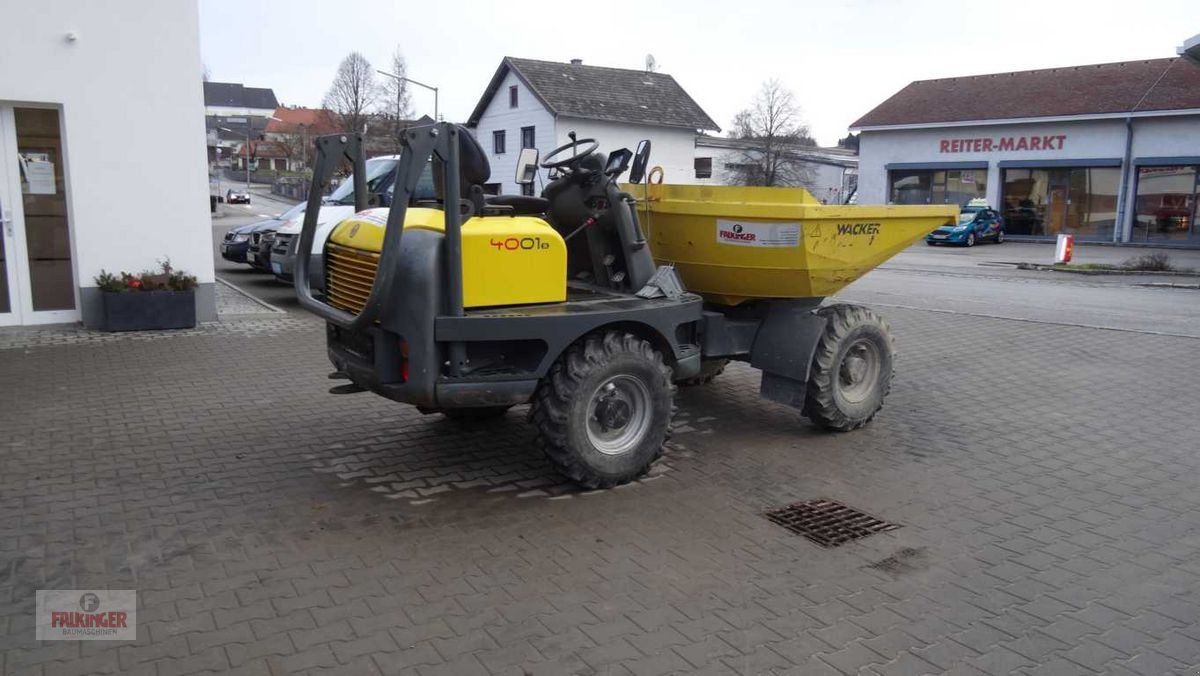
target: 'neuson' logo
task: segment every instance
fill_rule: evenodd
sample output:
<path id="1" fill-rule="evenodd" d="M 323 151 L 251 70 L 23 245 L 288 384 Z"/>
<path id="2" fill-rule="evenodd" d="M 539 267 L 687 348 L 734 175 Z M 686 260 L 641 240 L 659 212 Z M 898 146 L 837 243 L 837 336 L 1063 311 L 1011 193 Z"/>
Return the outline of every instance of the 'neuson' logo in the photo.
<path id="1" fill-rule="evenodd" d="M 744 232 L 744 227 L 740 224 L 734 224 L 729 230 L 723 229 L 719 231 L 719 237 L 723 239 L 739 241 L 754 241 L 757 236 L 753 233 Z"/>

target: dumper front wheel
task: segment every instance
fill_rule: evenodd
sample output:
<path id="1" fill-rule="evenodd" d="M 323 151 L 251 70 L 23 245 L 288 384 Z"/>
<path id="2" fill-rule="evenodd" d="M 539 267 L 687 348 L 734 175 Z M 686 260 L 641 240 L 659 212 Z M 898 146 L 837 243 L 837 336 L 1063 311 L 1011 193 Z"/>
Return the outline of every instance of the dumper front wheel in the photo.
<path id="1" fill-rule="evenodd" d="M 643 475 L 660 455 L 668 434 L 673 410 L 674 388 L 671 371 L 650 343 L 632 334 L 616 331 L 591 334 L 566 350 L 540 383 L 534 395 L 529 414 L 538 431 L 538 443 L 558 470 L 581 485 L 591 488 L 606 488 L 626 483 Z"/>
<path id="2" fill-rule="evenodd" d="M 840 304 L 821 307 L 817 313 L 826 319 L 826 327 L 814 353 L 803 412 L 817 425 L 833 431 L 849 431 L 866 425 L 882 406 L 890 387 L 893 372 L 894 342 L 887 324 L 881 317 L 861 306 Z"/>

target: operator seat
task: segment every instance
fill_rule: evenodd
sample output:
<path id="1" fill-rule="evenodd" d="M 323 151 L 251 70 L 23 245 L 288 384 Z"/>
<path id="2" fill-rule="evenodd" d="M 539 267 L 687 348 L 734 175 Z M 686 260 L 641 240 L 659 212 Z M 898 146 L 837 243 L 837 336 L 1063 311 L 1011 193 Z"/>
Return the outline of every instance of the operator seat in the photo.
<path id="1" fill-rule="evenodd" d="M 465 126 L 455 124 L 459 139 L 459 163 L 460 199 L 467 199 L 475 205 L 478 214 L 483 202 L 475 195 L 482 193 L 482 184 L 487 182 L 490 175 L 490 165 L 483 149 L 473 134 Z M 445 194 L 443 177 L 442 162 L 435 156 L 432 163 L 433 167 L 432 177 L 436 194 L 444 200 Z"/>

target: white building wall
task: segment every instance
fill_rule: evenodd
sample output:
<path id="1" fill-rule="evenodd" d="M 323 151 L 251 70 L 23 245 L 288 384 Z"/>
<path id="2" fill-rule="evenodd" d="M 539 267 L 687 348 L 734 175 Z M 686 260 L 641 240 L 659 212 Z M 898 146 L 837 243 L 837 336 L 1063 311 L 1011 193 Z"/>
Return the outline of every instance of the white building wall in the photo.
<path id="1" fill-rule="evenodd" d="M 92 279 L 101 269 L 138 271 L 155 266 L 156 259 L 169 257 L 176 268 L 196 274 L 202 285 L 197 297 L 199 319 L 215 319 L 213 292 L 214 272 L 209 209 L 204 114 L 196 1 L 124 0 L 118 12 L 110 4 L 83 0 L 49 0 L 41 2 L 5 2 L 0 28 L 0 101 L 59 106 L 62 118 L 65 173 L 75 280 L 81 288 L 80 303 L 85 322 L 99 299 Z M 130 208 L 129 188 L 170 206 L 166 209 Z M 152 153 L 140 152 L 129 141 L 130 121 L 136 121 L 137 137 L 154 148 Z M 129 30 L 130 16 L 137 18 L 138 30 Z M 76 34 L 76 41 L 66 40 L 68 32 Z"/>
<path id="2" fill-rule="evenodd" d="M 1000 162 L 1055 160 L 1068 166 L 1077 160 L 1124 160 L 1127 130 L 1124 118 L 1100 120 L 1057 122 L 1039 122 L 912 130 L 863 131 L 860 142 L 859 204 L 883 204 L 889 200 L 887 170 L 888 164 L 951 164 L 957 162 L 986 162 L 988 167 L 987 199 L 993 204 L 999 204 L 1002 190 Z M 1148 158 L 1180 158 L 1180 165 L 1200 164 L 1200 115 L 1188 115 L 1132 118 L 1133 132 L 1130 158 L 1135 166 L 1126 167 L 1126 200 L 1123 206 L 1119 239 L 1128 240 L 1131 235 L 1137 185 L 1136 161 Z M 996 140 L 1006 137 L 1031 137 L 1036 136 L 1065 136 L 1049 150 L 1011 150 L 995 148 Z M 980 149 L 972 141 L 967 152 L 945 152 L 943 141 L 993 138 L 993 149 Z"/>
<path id="3" fill-rule="evenodd" d="M 1000 179 L 999 162 L 1009 160 L 1121 159 L 1124 154 L 1125 133 L 1124 122 L 1120 120 L 996 125 L 911 130 L 865 131 L 861 134 L 859 154 L 859 204 L 885 204 L 888 200 L 887 166 L 891 164 L 945 164 L 952 167 L 955 162 L 987 162 L 988 182 L 987 197 L 990 203 L 997 204 L 1000 198 Z M 1056 141 L 1052 150 L 1000 150 L 997 146 L 999 139 L 1009 137 L 1038 137 L 1066 135 L 1059 149 Z M 972 143 L 969 151 L 943 152 L 942 141 L 961 143 L 968 139 L 993 139 L 993 148 L 976 150 L 976 145 Z"/>
<path id="4" fill-rule="evenodd" d="M 263 109 L 239 107 L 211 106 L 205 106 L 205 115 L 228 117 L 244 117 L 248 116 L 268 118 L 274 115 L 276 108 L 271 108 Z"/>
<path id="5" fill-rule="evenodd" d="M 1182 117 L 1135 118 L 1133 122 L 1133 140 L 1132 153 L 1134 158 L 1149 157 L 1200 156 L 1200 115 Z"/>
<path id="6" fill-rule="evenodd" d="M 491 167 L 490 183 L 501 183 L 500 194 L 520 194 L 520 186 L 514 183 L 516 161 L 521 149 L 521 128 L 531 126 L 535 127 L 535 144 L 543 156 L 558 145 L 555 141 L 554 118 L 514 72 L 510 70 L 482 115 L 474 131 L 476 137 L 484 149 Z M 504 130 L 506 138 L 506 152 L 500 155 L 494 154 L 493 131 Z M 509 88 L 514 85 L 518 87 L 518 107 L 510 108 Z M 540 169 L 542 181 L 545 179 L 545 171 Z"/>
<path id="7" fill-rule="evenodd" d="M 623 148 L 635 151 L 639 140 L 648 139 L 652 142 L 648 169 L 660 165 L 664 171 L 663 183 L 694 184 L 699 182 L 695 179 L 694 164 L 696 134 L 694 130 L 687 129 L 560 117 L 557 120 L 557 142 L 555 146 L 569 143 L 569 131 L 575 131 L 578 138 L 594 138 L 599 144 L 599 152 L 607 152 Z"/>

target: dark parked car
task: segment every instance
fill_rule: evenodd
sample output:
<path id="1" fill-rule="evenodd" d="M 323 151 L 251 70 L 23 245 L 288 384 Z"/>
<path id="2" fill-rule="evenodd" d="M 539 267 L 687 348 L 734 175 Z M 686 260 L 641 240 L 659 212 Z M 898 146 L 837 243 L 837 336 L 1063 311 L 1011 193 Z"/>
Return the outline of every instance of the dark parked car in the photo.
<path id="1" fill-rule="evenodd" d="M 273 225 L 251 233 L 246 262 L 256 269 L 266 272 L 270 272 L 270 253 L 278 225 Z"/>
<path id="2" fill-rule="evenodd" d="M 220 251 L 223 258 L 232 262 L 247 263 L 263 269 L 269 269 L 269 260 L 262 264 L 258 264 L 250 258 L 251 245 L 258 243 L 254 235 L 277 230 L 283 225 L 302 216 L 306 207 L 306 202 L 300 202 L 274 218 L 232 228 L 226 233 L 220 245 Z"/>

